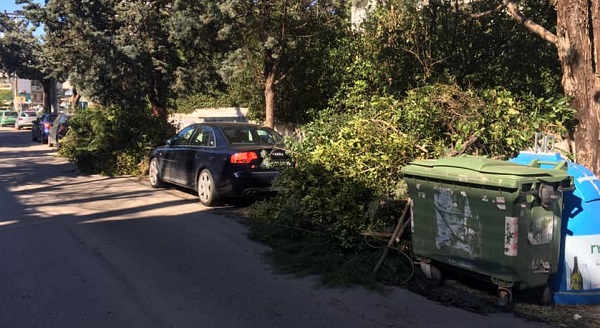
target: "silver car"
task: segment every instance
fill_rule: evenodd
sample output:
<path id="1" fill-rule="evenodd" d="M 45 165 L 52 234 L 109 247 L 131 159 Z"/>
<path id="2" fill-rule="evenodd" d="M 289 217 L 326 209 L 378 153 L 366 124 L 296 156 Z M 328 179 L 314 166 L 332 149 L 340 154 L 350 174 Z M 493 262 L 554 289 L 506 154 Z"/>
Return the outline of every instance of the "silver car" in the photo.
<path id="1" fill-rule="evenodd" d="M 29 128 L 33 128 L 33 123 L 38 117 L 36 112 L 34 111 L 23 111 L 19 113 L 14 125 L 16 129 L 20 130 L 25 127 Z"/>

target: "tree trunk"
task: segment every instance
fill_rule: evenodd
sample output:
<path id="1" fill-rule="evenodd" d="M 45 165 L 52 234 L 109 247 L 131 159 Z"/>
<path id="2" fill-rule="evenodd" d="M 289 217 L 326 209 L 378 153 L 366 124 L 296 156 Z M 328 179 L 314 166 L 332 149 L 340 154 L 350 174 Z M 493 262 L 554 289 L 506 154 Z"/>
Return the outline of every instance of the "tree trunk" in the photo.
<path id="1" fill-rule="evenodd" d="M 574 134 L 574 138 L 576 142 L 576 158 L 577 162 L 591 169 L 598 176 L 600 172 L 600 160 L 599 156 L 600 144 L 600 49 L 600 0 L 558 0 L 556 4 L 557 16 L 557 32 L 558 40 L 557 44 L 560 62 L 563 72 L 562 84 L 566 95 L 571 98 L 571 106 L 576 109 L 576 124 Z"/>
<path id="2" fill-rule="evenodd" d="M 272 72 L 266 76 L 265 83 L 265 89 L 264 93 L 265 97 L 265 125 L 269 127 L 274 128 L 274 118 L 275 96 L 275 74 Z"/>
<path id="3" fill-rule="evenodd" d="M 70 102 L 70 109 L 74 111 L 77 107 L 78 104 L 81 97 L 76 88 L 76 87 L 73 86 L 72 89 L 72 94 L 69 100 Z"/>
<path id="4" fill-rule="evenodd" d="M 163 97 L 167 92 L 159 86 L 156 86 L 156 84 L 150 83 L 151 87 L 148 90 L 148 98 L 152 109 L 153 115 L 162 119 L 167 120 L 168 118 L 167 101 L 167 97 Z"/>
<path id="5" fill-rule="evenodd" d="M 52 111 L 52 93 L 53 89 L 51 83 L 55 80 L 51 79 L 45 79 L 41 82 L 44 90 L 43 101 L 44 112 L 49 113 L 53 112 Z"/>
<path id="6" fill-rule="evenodd" d="M 152 107 L 153 115 L 155 115 L 157 117 L 167 120 L 168 116 L 167 108 L 156 105 L 153 104 Z"/>
<path id="7" fill-rule="evenodd" d="M 50 89 L 51 91 L 50 96 L 51 106 L 52 112 L 57 113 L 61 110 L 60 109 L 58 98 L 57 81 L 55 78 L 50 78 Z"/>

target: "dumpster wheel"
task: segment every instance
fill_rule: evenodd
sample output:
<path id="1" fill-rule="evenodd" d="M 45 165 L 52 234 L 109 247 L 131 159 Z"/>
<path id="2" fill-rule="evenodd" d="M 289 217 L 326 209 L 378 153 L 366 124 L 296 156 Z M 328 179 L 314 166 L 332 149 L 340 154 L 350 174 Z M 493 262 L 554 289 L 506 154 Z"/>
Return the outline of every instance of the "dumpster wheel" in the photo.
<path id="1" fill-rule="evenodd" d="M 547 306 L 553 304 L 553 294 L 549 286 L 545 286 L 542 292 L 541 299 L 540 301 L 542 306 L 543 305 Z"/>
<path id="2" fill-rule="evenodd" d="M 419 262 L 422 271 L 428 284 L 432 285 L 433 286 L 438 286 L 441 284 L 442 280 L 442 275 L 440 269 L 435 266 L 425 262 Z"/>
<path id="3" fill-rule="evenodd" d="M 498 304 L 503 310 L 508 312 L 508 311 L 512 310 L 513 304 L 512 291 L 511 289 L 500 286 L 498 286 Z"/>

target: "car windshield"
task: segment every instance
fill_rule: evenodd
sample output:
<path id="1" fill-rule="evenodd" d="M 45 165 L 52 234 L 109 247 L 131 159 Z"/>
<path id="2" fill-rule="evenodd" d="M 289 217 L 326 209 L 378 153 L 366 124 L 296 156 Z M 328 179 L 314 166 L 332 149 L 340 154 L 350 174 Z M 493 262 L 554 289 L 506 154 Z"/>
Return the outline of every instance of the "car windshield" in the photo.
<path id="1" fill-rule="evenodd" d="M 283 138 L 275 131 L 269 128 L 264 127 L 246 126 L 229 126 L 222 128 L 224 134 L 229 144 L 236 145 L 245 144 L 243 145 L 264 144 L 274 145 L 282 142 Z"/>

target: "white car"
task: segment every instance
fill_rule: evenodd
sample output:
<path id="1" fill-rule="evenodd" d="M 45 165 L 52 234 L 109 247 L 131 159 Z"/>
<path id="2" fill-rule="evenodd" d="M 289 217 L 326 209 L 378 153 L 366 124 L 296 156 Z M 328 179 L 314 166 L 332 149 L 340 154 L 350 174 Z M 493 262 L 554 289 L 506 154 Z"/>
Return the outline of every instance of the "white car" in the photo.
<path id="1" fill-rule="evenodd" d="M 33 128 L 33 123 L 38 117 L 36 112 L 34 111 L 21 111 L 23 112 L 19 112 L 18 116 L 15 122 L 15 128 L 19 130 L 25 127 L 29 128 Z"/>

